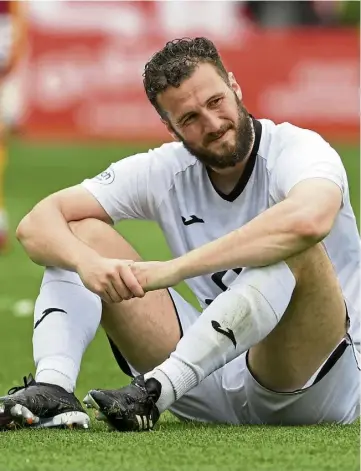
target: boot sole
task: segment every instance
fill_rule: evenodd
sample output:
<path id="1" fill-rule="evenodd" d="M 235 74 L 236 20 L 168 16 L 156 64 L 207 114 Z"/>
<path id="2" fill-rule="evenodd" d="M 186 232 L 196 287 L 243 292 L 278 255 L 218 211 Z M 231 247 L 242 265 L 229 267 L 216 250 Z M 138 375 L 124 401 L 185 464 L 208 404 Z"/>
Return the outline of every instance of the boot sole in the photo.
<path id="1" fill-rule="evenodd" d="M 69 428 L 67 429 L 79 428 L 88 429 L 90 425 L 90 418 L 86 413 L 78 411 L 72 411 L 59 414 L 53 417 L 45 418 L 38 417 L 31 412 L 28 408 L 20 404 L 15 404 L 10 410 L 10 415 L 5 416 L 2 421 L 0 418 L 0 426 L 4 427 L 8 429 L 25 428 Z M 9 423 L 4 423 L 6 421 Z"/>

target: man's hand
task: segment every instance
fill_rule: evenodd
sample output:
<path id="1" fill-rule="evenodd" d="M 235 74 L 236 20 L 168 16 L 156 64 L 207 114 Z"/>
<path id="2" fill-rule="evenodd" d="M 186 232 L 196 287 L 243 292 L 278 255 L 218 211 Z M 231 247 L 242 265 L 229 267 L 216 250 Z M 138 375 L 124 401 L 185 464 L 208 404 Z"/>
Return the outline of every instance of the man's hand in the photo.
<path id="1" fill-rule="evenodd" d="M 156 261 L 146 262 L 134 262 L 130 267 L 134 275 L 142 287 L 144 291 L 151 291 L 159 289 L 171 287 L 183 280 L 180 277 L 177 265 L 176 260 L 170 260 L 163 262 Z"/>
<path id="2" fill-rule="evenodd" d="M 88 289 L 101 297 L 106 303 L 116 303 L 136 297 L 142 298 L 145 294 L 141 285 L 138 281 L 132 270 L 133 261 L 125 260 L 111 259 L 102 257 L 98 257 L 93 259 L 82 261 L 77 268 L 77 271 L 84 284 Z"/>

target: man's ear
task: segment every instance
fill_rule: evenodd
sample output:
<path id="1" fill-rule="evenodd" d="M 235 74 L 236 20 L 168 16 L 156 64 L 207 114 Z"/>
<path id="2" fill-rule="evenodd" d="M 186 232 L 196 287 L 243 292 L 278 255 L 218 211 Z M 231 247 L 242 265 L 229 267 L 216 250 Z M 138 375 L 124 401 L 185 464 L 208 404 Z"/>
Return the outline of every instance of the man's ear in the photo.
<path id="1" fill-rule="evenodd" d="M 240 101 L 241 101 L 243 96 L 242 91 L 232 72 L 229 72 L 228 75 L 229 82 L 232 89 L 236 94 Z"/>
<path id="2" fill-rule="evenodd" d="M 174 131 L 171 125 L 168 120 L 161 118 L 162 123 L 166 126 L 167 130 L 175 141 L 180 141 L 180 139 Z"/>

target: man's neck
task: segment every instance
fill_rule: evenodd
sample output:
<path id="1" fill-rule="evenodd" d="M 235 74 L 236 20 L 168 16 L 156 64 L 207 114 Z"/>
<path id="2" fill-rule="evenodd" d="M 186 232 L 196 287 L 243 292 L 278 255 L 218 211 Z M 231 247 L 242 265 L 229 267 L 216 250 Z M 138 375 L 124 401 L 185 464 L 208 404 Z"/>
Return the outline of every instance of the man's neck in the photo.
<path id="1" fill-rule="evenodd" d="M 213 184 L 220 192 L 226 195 L 230 194 L 233 190 L 239 181 L 242 176 L 250 155 L 245 159 L 245 160 L 228 169 L 223 169 L 221 173 L 217 170 L 209 169 L 209 174 Z"/>

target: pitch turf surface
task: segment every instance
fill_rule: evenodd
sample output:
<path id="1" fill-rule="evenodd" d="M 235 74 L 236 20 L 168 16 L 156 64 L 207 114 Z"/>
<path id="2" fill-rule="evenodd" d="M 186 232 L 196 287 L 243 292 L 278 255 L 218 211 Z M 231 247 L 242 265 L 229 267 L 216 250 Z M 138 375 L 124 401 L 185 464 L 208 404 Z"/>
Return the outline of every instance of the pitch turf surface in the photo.
<path id="1" fill-rule="evenodd" d="M 315 470 L 341 470 L 355 471 L 359 469 L 359 423 L 349 426 L 277 427 L 256 426 L 250 427 L 208 426 L 181 423 L 170 415 L 164 414 L 155 433 L 121 434 L 108 431 L 103 424 L 94 421 L 90 431 L 64 431 L 28 430 L 0 433 L 0 471 L 67 471 L 74 470 L 99 471 L 145 471 L 198 471 Z M 31 207 L 45 195 L 76 183 L 103 170 L 109 163 L 141 149 L 114 145 L 44 145 L 24 143 L 18 139 L 12 139 L 10 146 L 10 163 L 7 176 L 6 191 L 12 230 Z M 18 302 L 23 300 L 35 301 L 43 270 L 28 260 L 17 242 L 12 238 L 12 251 L 0 258 L 0 395 L 13 386 L 22 383 L 21 378 L 33 371 L 31 342 L 32 332 L 32 318 L 26 315 L 26 304 Z M 86 353 L 77 387 L 77 396 L 82 399 L 89 388 L 96 387 L 117 387 L 128 382 L 127 378 L 119 372 L 104 336 L 100 331 Z M 166 259 L 170 254 L 159 231 L 153 224 L 141 222 L 120 223 L 119 229 L 136 247 L 145 259 Z M 355 213 L 359 215 L 359 148 L 342 145 L 337 147 L 347 168 Z M 192 294 L 182 285 L 180 292 L 192 301 Z"/>

